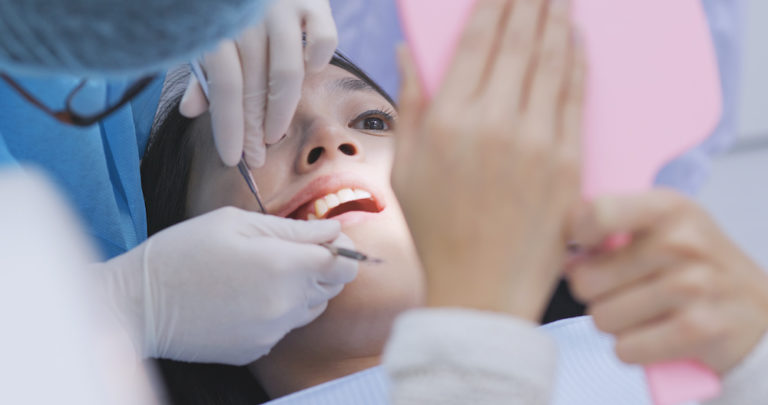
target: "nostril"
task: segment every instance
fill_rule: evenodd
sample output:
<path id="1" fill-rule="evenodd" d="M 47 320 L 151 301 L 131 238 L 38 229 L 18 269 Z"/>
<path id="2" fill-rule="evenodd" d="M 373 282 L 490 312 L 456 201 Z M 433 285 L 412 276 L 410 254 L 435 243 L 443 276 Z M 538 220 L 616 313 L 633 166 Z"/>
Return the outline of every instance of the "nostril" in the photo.
<path id="1" fill-rule="evenodd" d="M 349 156 L 353 156 L 357 154 L 357 151 L 355 146 L 351 144 L 347 143 L 340 145 L 338 148 L 342 153 Z"/>
<path id="2" fill-rule="evenodd" d="M 307 163 L 311 165 L 315 163 L 320 158 L 323 153 L 324 149 L 321 147 L 317 147 L 312 149 L 309 153 L 307 157 Z"/>

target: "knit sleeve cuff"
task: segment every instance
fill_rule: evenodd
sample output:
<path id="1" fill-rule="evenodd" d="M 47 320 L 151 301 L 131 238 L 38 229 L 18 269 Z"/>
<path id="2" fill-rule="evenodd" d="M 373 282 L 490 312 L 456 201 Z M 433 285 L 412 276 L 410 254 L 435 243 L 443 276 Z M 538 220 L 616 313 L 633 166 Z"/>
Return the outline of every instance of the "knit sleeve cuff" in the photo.
<path id="1" fill-rule="evenodd" d="M 390 375 L 434 369 L 467 371 L 473 375 L 491 375 L 524 383 L 539 391 L 546 392 L 550 390 L 554 376 L 556 361 L 556 347 L 554 341 L 533 323 L 501 314 L 463 309 L 433 309 L 410 310 L 397 319 L 384 355 L 384 365 Z"/>
<path id="2" fill-rule="evenodd" d="M 764 384 L 768 377 L 768 332 L 744 361 L 739 365 L 727 374 L 723 380 L 723 391 L 720 397 L 706 403 L 706 405 L 747 405 L 761 403 L 768 397 L 768 385 Z"/>

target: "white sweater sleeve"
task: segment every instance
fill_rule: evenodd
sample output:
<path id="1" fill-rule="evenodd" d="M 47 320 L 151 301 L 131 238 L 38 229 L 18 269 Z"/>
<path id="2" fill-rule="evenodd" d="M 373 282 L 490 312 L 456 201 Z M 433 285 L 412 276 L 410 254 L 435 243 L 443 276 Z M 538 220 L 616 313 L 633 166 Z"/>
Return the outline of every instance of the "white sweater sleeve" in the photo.
<path id="1" fill-rule="evenodd" d="M 742 363 L 725 376 L 723 380 L 723 392 L 719 397 L 710 401 L 704 403 L 704 405 L 750 405 L 766 403 L 768 399 L 768 365 L 768 334 L 766 334 L 762 340 Z"/>
<path id="2" fill-rule="evenodd" d="M 556 360 L 556 347 L 554 341 L 533 323 L 494 313 L 460 309 L 420 309 L 406 312 L 397 319 L 383 357 L 383 365 L 390 379 L 392 405 L 466 404 L 475 403 L 488 405 L 501 404 L 523 404 L 527 405 L 548 404 L 554 379 Z"/>

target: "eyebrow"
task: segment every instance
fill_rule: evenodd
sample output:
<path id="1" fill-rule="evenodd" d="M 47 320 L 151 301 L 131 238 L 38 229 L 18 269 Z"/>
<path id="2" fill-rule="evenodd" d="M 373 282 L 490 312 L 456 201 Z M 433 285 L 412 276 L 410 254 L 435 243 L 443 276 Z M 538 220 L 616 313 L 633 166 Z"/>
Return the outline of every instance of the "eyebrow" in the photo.
<path id="1" fill-rule="evenodd" d="M 365 81 L 358 78 L 344 78 L 336 81 L 332 83 L 332 88 L 337 89 L 348 91 L 358 91 L 373 92 L 378 93 L 370 84 Z"/>

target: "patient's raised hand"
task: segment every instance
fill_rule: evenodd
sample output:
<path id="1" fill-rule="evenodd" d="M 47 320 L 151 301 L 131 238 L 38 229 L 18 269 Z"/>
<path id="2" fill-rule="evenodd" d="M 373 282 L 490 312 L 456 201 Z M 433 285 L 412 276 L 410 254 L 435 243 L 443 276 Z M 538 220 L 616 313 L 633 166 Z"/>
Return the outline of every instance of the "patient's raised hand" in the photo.
<path id="1" fill-rule="evenodd" d="M 478 1 L 441 90 L 432 102 L 425 100 L 407 52 L 400 53 L 404 79 L 393 182 L 427 274 L 428 304 L 434 306 L 458 306 L 509 313 L 532 320 L 538 320 L 559 276 L 565 256 L 565 221 L 570 207 L 578 200 L 580 163 L 579 140 L 585 65 L 581 51 L 575 46 L 567 2 L 486 0 Z"/>
<path id="2" fill-rule="evenodd" d="M 576 296 L 587 302 L 597 327 L 617 337 L 616 348 L 618 356 L 626 362 L 644 364 L 683 359 L 695 359 L 722 373 L 728 372 L 749 354 L 768 330 L 768 276 L 722 232 L 705 211 L 687 198 L 672 191 L 658 190 L 638 195 L 601 198 L 586 206 L 574 230 L 574 239 L 584 246 L 596 246 L 607 236 L 618 232 L 633 236 L 629 244 L 616 250 L 593 256 L 576 264 L 570 272 L 571 286 Z"/>

